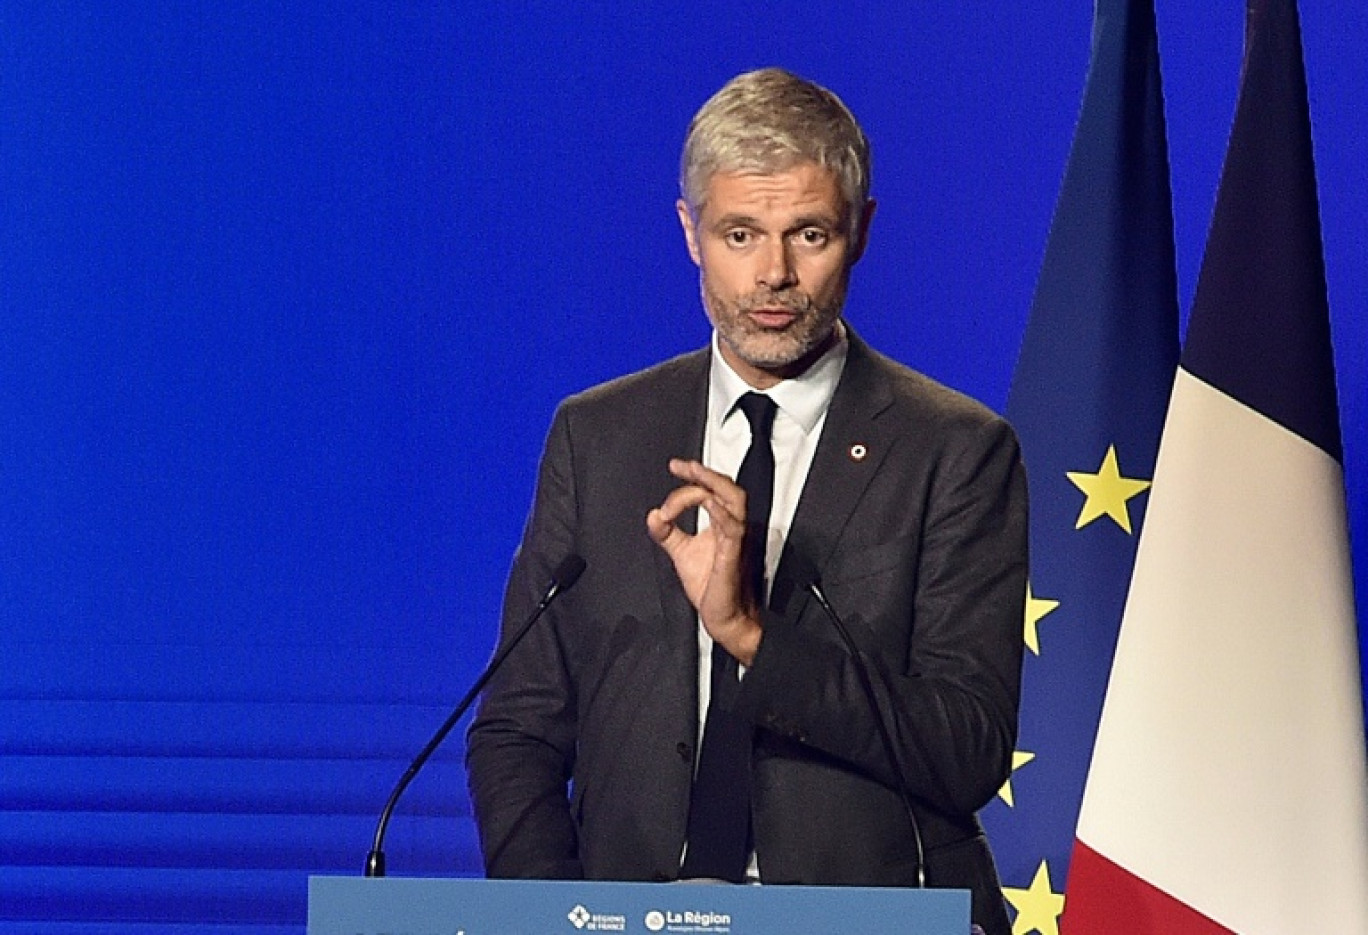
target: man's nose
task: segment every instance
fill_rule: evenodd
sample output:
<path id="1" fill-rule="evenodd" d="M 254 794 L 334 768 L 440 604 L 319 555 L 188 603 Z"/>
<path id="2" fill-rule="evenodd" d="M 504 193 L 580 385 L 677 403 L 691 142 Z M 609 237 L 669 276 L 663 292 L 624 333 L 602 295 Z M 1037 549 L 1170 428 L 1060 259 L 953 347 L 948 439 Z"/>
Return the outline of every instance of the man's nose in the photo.
<path id="1" fill-rule="evenodd" d="M 761 258 L 756 278 L 757 285 L 775 291 L 790 288 L 798 283 L 792 255 L 786 240 L 780 239 L 767 245 Z"/>

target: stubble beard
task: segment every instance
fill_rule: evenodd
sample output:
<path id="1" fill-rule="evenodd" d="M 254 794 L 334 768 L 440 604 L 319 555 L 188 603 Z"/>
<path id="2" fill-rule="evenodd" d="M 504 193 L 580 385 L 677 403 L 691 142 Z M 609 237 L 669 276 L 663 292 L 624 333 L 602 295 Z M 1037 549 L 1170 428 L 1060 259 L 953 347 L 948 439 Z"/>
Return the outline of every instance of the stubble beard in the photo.
<path id="1" fill-rule="evenodd" d="M 801 371 L 826 349 L 844 304 L 845 292 L 843 287 L 826 305 L 819 305 L 806 293 L 778 293 L 762 290 L 728 301 L 713 290 L 705 277 L 700 277 L 703 302 L 720 339 L 744 362 L 759 369 L 791 376 Z M 758 308 L 783 308 L 792 311 L 795 317 L 783 328 L 769 328 L 759 325 L 745 313 Z"/>

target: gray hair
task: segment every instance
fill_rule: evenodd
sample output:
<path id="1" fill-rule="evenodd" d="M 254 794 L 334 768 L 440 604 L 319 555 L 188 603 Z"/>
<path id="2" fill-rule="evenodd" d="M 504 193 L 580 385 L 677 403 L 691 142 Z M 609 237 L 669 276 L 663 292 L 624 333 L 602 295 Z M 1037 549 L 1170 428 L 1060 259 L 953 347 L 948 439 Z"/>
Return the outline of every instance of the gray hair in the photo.
<path id="1" fill-rule="evenodd" d="M 700 212 L 709 179 L 718 172 L 780 173 L 802 162 L 812 162 L 834 173 L 848 205 L 852 224 L 857 222 L 868 199 L 870 180 L 870 153 L 867 139 L 851 112 L 833 92 L 782 69 L 768 68 L 737 75 L 704 104 L 690 124 L 681 159 L 679 191 L 693 214 Z"/>

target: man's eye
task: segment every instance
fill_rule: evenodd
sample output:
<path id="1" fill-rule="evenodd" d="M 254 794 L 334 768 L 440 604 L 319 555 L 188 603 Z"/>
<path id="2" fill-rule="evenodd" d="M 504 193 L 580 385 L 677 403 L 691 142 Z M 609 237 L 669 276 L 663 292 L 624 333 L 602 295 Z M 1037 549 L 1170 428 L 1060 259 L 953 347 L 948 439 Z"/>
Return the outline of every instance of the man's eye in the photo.
<path id="1" fill-rule="evenodd" d="M 726 241 L 731 245 L 736 246 L 744 246 L 751 242 L 752 237 L 749 231 L 742 229 L 735 229 L 727 232 L 725 236 Z"/>
<path id="2" fill-rule="evenodd" d="M 807 228 L 798 232 L 798 238 L 799 242 L 806 246 L 821 246 L 827 243 L 829 237 L 826 231 L 818 228 Z"/>

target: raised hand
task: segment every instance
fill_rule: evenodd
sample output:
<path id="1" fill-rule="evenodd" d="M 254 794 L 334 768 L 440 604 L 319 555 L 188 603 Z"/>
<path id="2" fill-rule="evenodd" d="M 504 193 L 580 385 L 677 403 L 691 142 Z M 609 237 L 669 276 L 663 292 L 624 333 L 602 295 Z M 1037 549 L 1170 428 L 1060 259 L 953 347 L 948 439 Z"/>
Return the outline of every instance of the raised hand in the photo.
<path id="1" fill-rule="evenodd" d="M 755 597 L 747 592 L 744 573 L 744 548 L 746 504 L 746 492 L 729 478 L 696 461 L 671 459 L 668 470 L 683 483 L 645 517 L 649 535 L 670 557 L 683 587 L 709 634 L 743 665 L 750 665 L 761 640 L 762 627 Z M 689 534 L 677 525 L 678 518 L 690 509 L 702 507 L 708 514 L 709 526 L 697 534 Z"/>

